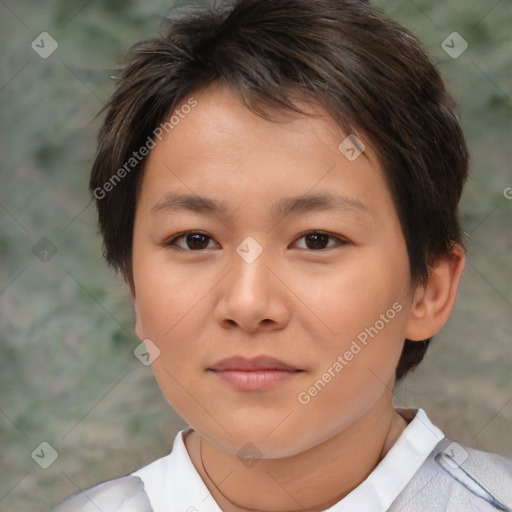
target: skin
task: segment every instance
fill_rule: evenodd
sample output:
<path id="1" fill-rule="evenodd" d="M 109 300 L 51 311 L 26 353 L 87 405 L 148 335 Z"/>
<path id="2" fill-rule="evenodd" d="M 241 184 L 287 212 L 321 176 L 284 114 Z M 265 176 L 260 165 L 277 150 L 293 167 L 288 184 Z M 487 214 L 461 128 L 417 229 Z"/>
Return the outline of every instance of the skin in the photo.
<path id="1" fill-rule="evenodd" d="M 133 245 L 133 299 L 136 316 L 136 334 L 141 340 L 149 338 L 161 351 L 152 366 L 163 395 L 194 431 L 185 439 L 192 462 L 223 510 L 295 511 L 323 509 L 339 501 L 367 477 L 408 425 L 392 406 L 394 375 L 404 339 L 423 340 L 440 331 L 451 311 L 466 257 L 460 247 L 433 267 L 427 285 L 415 286 L 411 283 L 408 254 L 395 207 L 377 159 L 368 141 L 363 155 L 351 162 L 337 148 L 346 136 L 326 114 L 309 117 L 288 116 L 272 123 L 248 111 L 230 89 L 214 86 L 194 95 L 199 104 L 152 150 L 148 158 L 136 210 Z M 234 355 L 252 357 L 265 354 L 304 371 L 266 391 L 239 390 L 207 370 L 219 360 Z M 307 405 L 296 398 L 314 384 L 361 333 L 397 302 L 403 307 Z M 366 210 L 349 208 L 274 215 L 270 206 L 284 197 L 335 191 L 360 202 Z M 203 195 L 226 203 L 226 212 L 217 214 L 156 207 L 168 193 Z M 249 264 L 235 250 L 250 235 L 264 251 Z M 257 447 L 262 457 L 249 468 L 236 454 L 248 441 Z M 207 237 L 187 241 L 186 237 L 171 241 L 184 231 L 199 231 Z M 332 238 L 320 239 L 320 247 L 306 237 L 311 231 L 328 233 Z"/>

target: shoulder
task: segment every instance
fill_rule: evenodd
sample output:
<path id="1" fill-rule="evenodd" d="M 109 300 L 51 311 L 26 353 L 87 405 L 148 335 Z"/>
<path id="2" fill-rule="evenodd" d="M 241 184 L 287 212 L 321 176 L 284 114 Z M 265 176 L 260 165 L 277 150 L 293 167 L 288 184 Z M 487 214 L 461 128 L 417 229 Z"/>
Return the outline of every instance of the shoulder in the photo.
<path id="1" fill-rule="evenodd" d="M 162 490 L 174 489 L 172 494 L 176 494 L 182 481 L 187 462 L 187 452 L 181 435 L 189 430 L 185 429 L 177 433 L 171 453 L 151 462 L 126 476 L 106 481 L 73 495 L 52 509 L 53 512 L 154 512 L 154 509 L 163 510 L 168 509 L 162 501 Z"/>
<path id="2" fill-rule="evenodd" d="M 512 459 L 496 454 L 482 451 L 445 438 L 438 444 L 393 505 L 390 510 L 414 511 L 421 510 L 436 512 L 457 512 L 461 510 L 474 510 L 489 512 L 498 510 L 512 512 Z"/>
<path id="3" fill-rule="evenodd" d="M 145 491 L 143 481 L 137 476 L 129 475 L 101 483 L 89 489 L 80 492 L 72 496 L 52 509 L 52 512 L 98 512 L 99 509 L 103 512 L 154 512 Z"/>

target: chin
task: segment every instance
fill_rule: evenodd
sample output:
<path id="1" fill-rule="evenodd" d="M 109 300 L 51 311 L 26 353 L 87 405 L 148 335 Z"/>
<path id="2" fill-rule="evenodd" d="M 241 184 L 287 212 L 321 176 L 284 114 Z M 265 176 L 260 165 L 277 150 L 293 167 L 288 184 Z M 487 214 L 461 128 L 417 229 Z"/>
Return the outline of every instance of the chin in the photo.
<path id="1" fill-rule="evenodd" d="M 304 422 L 298 422 L 293 413 L 283 421 L 286 415 L 281 413 L 277 419 L 277 414 L 263 414 L 258 415 L 231 417 L 218 417 L 218 423 L 214 420 L 209 421 L 204 419 L 191 418 L 187 423 L 203 437 L 218 448 L 227 453 L 241 457 L 247 455 L 262 458 L 276 459 L 293 456 L 310 448 L 322 441 L 320 438 L 317 443 L 314 431 L 310 433 L 311 428 L 315 429 L 314 424 L 307 430 L 298 427 Z"/>

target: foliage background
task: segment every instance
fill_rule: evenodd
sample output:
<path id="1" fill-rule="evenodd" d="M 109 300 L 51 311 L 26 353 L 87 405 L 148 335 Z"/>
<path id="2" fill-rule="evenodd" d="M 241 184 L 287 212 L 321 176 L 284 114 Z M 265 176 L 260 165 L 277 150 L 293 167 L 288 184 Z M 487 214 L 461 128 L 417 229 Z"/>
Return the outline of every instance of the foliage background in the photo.
<path id="1" fill-rule="evenodd" d="M 150 372 L 132 354 L 139 342 L 134 335 L 131 307 L 123 283 L 106 268 L 86 186 L 100 120 L 94 117 L 113 89 L 116 68 L 131 43 L 155 34 L 173 2 L 158 0 L 48 0 L 44 2 L 5 0 L 0 3 L 0 34 L 3 51 L 0 55 L 1 154 L 0 225 L 0 318 L 2 323 L 0 346 L 0 511 L 42 511 L 79 489 L 129 472 L 169 452 L 175 433 L 185 425 L 165 402 Z M 455 96 L 472 154 L 472 176 L 463 198 L 461 210 L 464 229 L 468 236 L 469 258 L 454 314 L 436 339 L 421 367 L 396 388 L 396 405 L 422 406 L 447 435 L 478 447 L 512 456 L 512 374 L 511 370 L 512 246 L 512 201 L 504 197 L 504 189 L 512 186 L 510 124 L 511 23 L 510 0 L 375 0 L 378 7 L 413 31 L 432 55 Z M 32 51 L 31 42 L 45 30 L 59 42 L 58 50 L 46 60 Z M 58 460 L 47 469 L 39 468 L 30 453 L 45 440 L 58 451 Z M 450 58 L 440 44 L 454 30 L 468 41 L 469 49 L 457 59 Z M 41 237 L 49 237 L 58 252 L 44 264 L 31 251 Z"/>

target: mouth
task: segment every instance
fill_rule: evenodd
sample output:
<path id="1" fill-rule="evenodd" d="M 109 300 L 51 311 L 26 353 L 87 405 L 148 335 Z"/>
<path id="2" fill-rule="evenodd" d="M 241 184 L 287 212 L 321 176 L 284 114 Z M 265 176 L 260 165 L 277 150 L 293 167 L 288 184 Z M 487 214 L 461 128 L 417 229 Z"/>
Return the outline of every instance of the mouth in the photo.
<path id="1" fill-rule="evenodd" d="M 266 356 L 262 356 L 250 359 L 239 356 L 233 357 L 221 360 L 212 367 L 207 369 L 222 380 L 232 386 L 241 390 L 252 391 L 259 391 L 272 388 L 278 384 L 286 382 L 304 371 L 274 358 Z"/>

